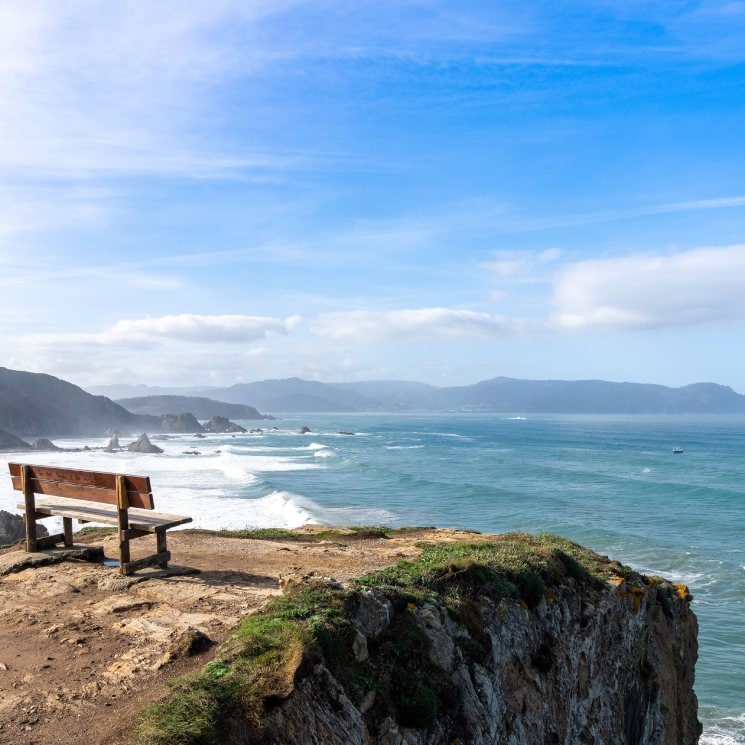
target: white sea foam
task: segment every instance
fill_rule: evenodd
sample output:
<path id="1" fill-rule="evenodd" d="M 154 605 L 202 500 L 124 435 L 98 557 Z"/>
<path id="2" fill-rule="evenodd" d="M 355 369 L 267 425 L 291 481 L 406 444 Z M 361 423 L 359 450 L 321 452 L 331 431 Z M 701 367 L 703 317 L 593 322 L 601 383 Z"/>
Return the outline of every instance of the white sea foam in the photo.
<path id="1" fill-rule="evenodd" d="M 699 711 L 705 724 L 705 729 L 700 741 L 700 745 L 745 745 L 745 713 L 726 716 L 706 716 L 707 712 Z"/>
<path id="2" fill-rule="evenodd" d="M 173 500 L 178 500 L 178 509 L 193 517 L 193 523 L 185 527 L 198 527 L 212 529 L 228 528 L 233 529 L 268 527 L 294 528 L 315 521 L 314 516 L 308 507 L 315 505 L 311 501 L 291 492 L 276 490 L 265 496 L 252 499 L 218 496 L 212 497 L 202 493 L 182 494 L 180 499 L 171 492 L 163 497 L 164 509 Z"/>
<path id="3" fill-rule="evenodd" d="M 384 447 L 389 450 L 397 450 L 416 449 L 420 449 L 426 447 L 423 445 L 389 445 Z"/>
<path id="4" fill-rule="evenodd" d="M 314 451 L 314 456 L 317 458 L 322 458 L 324 459 L 329 458 L 336 457 L 337 453 L 333 450 L 329 448 L 325 448 Z"/>
<path id="5" fill-rule="evenodd" d="M 528 418 L 521 416 L 514 416 L 512 417 L 507 417 L 506 419 L 510 421 L 526 420 Z"/>

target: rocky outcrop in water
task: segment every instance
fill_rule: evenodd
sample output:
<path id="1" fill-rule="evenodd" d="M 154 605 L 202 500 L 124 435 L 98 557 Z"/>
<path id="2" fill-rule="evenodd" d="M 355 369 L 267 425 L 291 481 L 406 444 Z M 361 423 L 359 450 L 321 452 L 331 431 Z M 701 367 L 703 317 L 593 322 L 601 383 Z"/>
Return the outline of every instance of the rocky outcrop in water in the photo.
<path id="1" fill-rule="evenodd" d="M 213 416 L 208 422 L 203 425 L 203 431 L 211 433 L 244 433 L 248 431 L 245 428 L 235 423 L 228 420 L 227 418 L 219 416 Z"/>
<path id="2" fill-rule="evenodd" d="M 31 448 L 36 451 L 52 452 L 57 451 L 61 451 L 62 449 L 46 438 L 38 438 L 32 443 Z"/>
<path id="3" fill-rule="evenodd" d="M 178 414 L 167 414 L 161 416 L 161 431 L 167 433 L 201 433 L 203 430 L 202 426 L 193 414 L 187 412 Z"/>
<path id="4" fill-rule="evenodd" d="M 127 449 L 129 451 L 141 453 L 164 453 L 163 449 L 151 443 L 146 433 L 143 433 L 138 439 L 128 444 Z"/>

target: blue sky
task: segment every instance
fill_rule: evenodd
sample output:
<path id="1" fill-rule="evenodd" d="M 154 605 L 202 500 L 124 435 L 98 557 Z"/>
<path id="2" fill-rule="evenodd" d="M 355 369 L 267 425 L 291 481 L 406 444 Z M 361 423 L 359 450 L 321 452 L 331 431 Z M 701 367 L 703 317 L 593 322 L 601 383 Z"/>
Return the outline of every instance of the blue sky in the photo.
<path id="1" fill-rule="evenodd" d="M 745 357 L 740 343 L 745 325 L 745 2 L 389 2 L 179 0 L 104 2 L 5 1 L 0 8 L 0 365 L 52 373 L 86 386 L 119 382 L 171 385 L 220 384 L 291 375 L 327 380 L 402 378 L 456 385 L 494 376 L 588 378 L 681 384 L 712 379 L 745 393 Z"/>

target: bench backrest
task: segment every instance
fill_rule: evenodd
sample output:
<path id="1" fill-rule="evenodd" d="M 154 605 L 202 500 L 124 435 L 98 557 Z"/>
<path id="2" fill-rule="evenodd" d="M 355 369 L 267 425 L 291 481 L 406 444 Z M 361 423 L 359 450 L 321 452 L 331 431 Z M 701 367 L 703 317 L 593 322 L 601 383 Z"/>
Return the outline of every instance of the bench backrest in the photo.
<path id="1" fill-rule="evenodd" d="M 55 496 L 86 500 L 100 503 L 119 504 L 117 485 L 118 477 L 122 478 L 122 487 L 126 491 L 128 506 L 149 509 L 155 509 L 149 477 L 55 467 L 15 463 L 8 463 L 9 467 L 13 488 L 20 491 L 24 491 L 24 479 L 23 472 L 25 467 L 27 483 L 34 493 Z"/>

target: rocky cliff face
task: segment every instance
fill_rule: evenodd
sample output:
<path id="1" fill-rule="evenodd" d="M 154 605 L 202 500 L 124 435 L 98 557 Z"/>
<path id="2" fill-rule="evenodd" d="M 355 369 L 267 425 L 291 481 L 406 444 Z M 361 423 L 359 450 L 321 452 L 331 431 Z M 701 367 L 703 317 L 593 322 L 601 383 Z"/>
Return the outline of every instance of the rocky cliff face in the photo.
<path id="1" fill-rule="evenodd" d="M 293 588 L 262 615 L 248 620 L 199 682 L 198 693 L 213 696 L 212 711 L 231 711 L 218 733 L 220 742 L 320 745 L 487 745 L 694 745 L 701 734 L 693 685 L 697 648 L 697 623 L 686 587 L 642 575 L 558 537 L 509 535 L 492 542 L 467 546 L 429 545 L 418 562 L 406 562 L 357 580 L 352 591 L 320 583 Z M 255 700 L 243 712 L 224 700 L 237 687 L 252 691 Z M 165 704 L 174 710 L 194 691 L 185 689 Z"/>
<path id="2" fill-rule="evenodd" d="M 319 659 L 299 677 L 292 695 L 268 714 L 264 736 L 266 742 L 380 745 L 510 744 L 694 745 L 700 736 L 696 698 L 692 688 L 697 650 L 697 622 L 684 599 L 671 595 L 663 606 L 654 588 L 640 594 L 627 592 L 624 582 L 592 602 L 566 587 L 541 600 L 533 610 L 516 600 L 493 601 L 485 597 L 479 607 L 481 629 L 476 633 L 451 618 L 444 608 L 431 604 L 398 611 L 383 594 L 373 592 L 362 595 L 357 624 L 361 636 L 354 638 L 360 660 L 389 646 L 379 640 L 393 626 L 407 626 L 423 640 L 420 661 L 390 659 L 395 675 L 401 676 L 398 704 L 381 701 L 373 688 L 360 702 L 334 674 L 334 660 Z"/>

